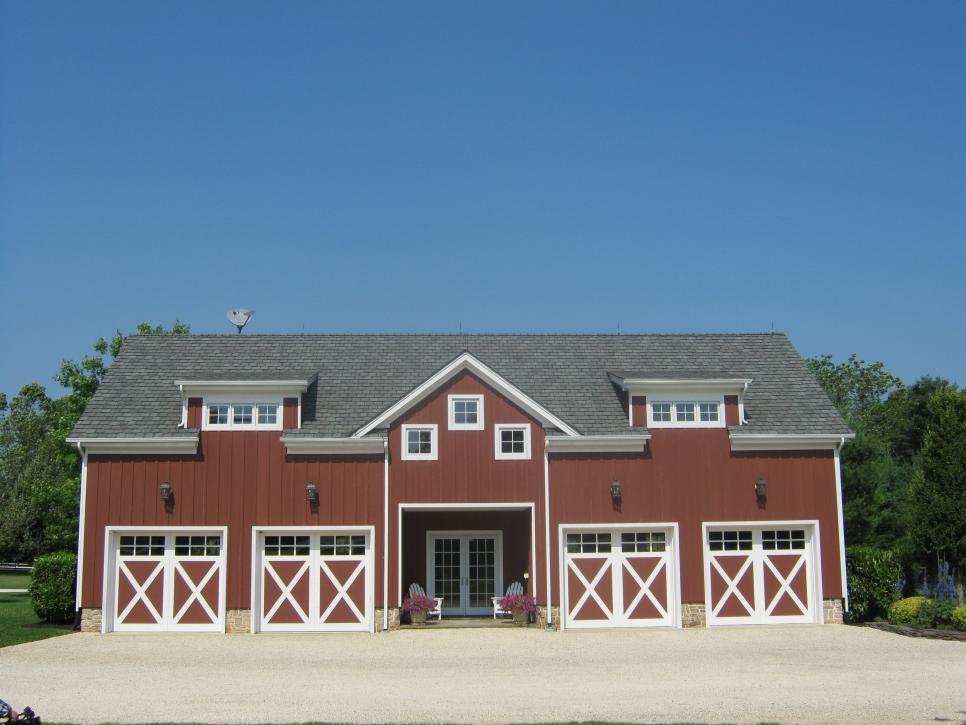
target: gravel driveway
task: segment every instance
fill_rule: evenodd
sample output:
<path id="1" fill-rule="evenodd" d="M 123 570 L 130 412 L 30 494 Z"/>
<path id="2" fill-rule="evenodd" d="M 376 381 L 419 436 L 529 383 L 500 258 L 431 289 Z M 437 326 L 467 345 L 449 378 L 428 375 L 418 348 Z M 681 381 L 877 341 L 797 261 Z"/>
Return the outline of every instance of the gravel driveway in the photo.
<path id="1" fill-rule="evenodd" d="M 432 722 L 489 723 L 600 720 L 650 722 L 686 721 L 709 722 L 966 722 L 966 643 L 906 638 L 872 629 L 826 626 L 547 633 L 542 631 L 476 629 L 396 632 L 389 634 L 132 635 L 75 634 L 0 650 L 0 696 L 18 707 L 30 704 L 46 722 L 344 722 Z"/>

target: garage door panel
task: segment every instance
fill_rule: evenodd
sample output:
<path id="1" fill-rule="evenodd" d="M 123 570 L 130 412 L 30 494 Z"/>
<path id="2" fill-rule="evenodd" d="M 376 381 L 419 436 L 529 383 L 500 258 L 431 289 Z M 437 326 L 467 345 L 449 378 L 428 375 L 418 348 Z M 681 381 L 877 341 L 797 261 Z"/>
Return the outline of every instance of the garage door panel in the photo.
<path id="1" fill-rule="evenodd" d="M 754 615 L 756 598 L 753 559 L 749 556 L 729 556 L 718 556 L 711 561 L 710 573 L 712 610 L 717 617 L 749 617 Z"/>
<path id="2" fill-rule="evenodd" d="M 672 626 L 675 608 L 672 604 L 673 583 L 670 566 L 674 558 L 672 530 L 666 529 L 615 529 L 567 533 L 563 554 L 565 579 L 565 625 L 571 627 L 621 627 Z"/>
<path id="3" fill-rule="evenodd" d="M 220 563 L 216 561 L 179 561 L 175 562 L 173 599 L 175 615 L 174 620 L 175 624 L 196 625 L 217 624 L 220 607 Z"/>
<path id="4" fill-rule="evenodd" d="M 772 554 L 765 557 L 765 566 L 763 572 L 765 600 L 770 616 L 799 616 L 808 614 L 808 589 L 807 570 L 803 555 L 780 555 Z"/>
<path id="5" fill-rule="evenodd" d="M 271 625 L 282 625 L 303 624 L 309 619 L 310 597 L 309 565 L 307 561 L 295 560 L 265 560 L 263 570 L 264 591 L 263 600 L 263 610 L 266 614 L 265 623 Z"/>

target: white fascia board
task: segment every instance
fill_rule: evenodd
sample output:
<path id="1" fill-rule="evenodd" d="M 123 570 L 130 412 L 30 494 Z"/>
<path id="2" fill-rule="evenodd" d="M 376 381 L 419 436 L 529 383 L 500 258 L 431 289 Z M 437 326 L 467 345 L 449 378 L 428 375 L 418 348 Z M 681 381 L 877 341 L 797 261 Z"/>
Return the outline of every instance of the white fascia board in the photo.
<path id="1" fill-rule="evenodd" d="M 67 443 L 75 444 L 84 451 L 91 454 L 152 454 L 193 455 L 197 453 L 199 441 L 197 437 L 156 437 L 96 438 L 78 438 L 66 438 Z"/>
<path id="2" fill-rule="evenodd" d="M 281 441 L 285 445 L 287 453 L 296 455 L 323 454 L 383 454 L 385 447 L 385 438 L 331 438 L 282 436 Z"/>
<path id="3" fill-rule="evenodd" d="M 840 446 L 843 440 L 851 440 L 855 434 L 840 435 L 820 434 L 741 434 L 731 433 L 729 437 L 732 451 L 789 450 L 833 450 Z"/>
<path id="4" fill-rule="evenodd" d="M 706 393 L 729 394 L 742 394 L 752 382 L 752 379 L 742 378 L 698 379 L 682 378 L 678 379 L 660 378 L 624 378 L 609 373 L 610 380 L 633 395 L 648 395 L 652 393 Z"/>
<path id="5" fill-rule="evenodd" d="M 464 353 L 438 371 L 412 391 L 354 433 L 352 437 L 361 437 L 380 427 L 385 427 L 405 411 L 418 403 L 447 381 L 464 370 L 469 370 L 496 389 L 547 427 L 555 428 L 571 436 L 579 435 L 577 431 L 560 419 L 555 416 L 504 378 L 469 353 Z"/>
<path id="6" fill-rule="evenodd" d="M 602 436 L 575 436 L 571 437 L 557 436 L 546 437 L 546 451 L 553 452 L 642 452 L 652 436 L 648 434 L 639 434 L 641 435 Z"/>
<path id="7" fill-rule="evenodd" d="M 259 393 L 266 394 L 270 393 L 285 396 L 299 396 L 305 392 L 314 379 L 278 380 L 175 380 L 174 384 L 178 386 L 183 397 L 201 397 L 206 395 L 255 394 Z"/>

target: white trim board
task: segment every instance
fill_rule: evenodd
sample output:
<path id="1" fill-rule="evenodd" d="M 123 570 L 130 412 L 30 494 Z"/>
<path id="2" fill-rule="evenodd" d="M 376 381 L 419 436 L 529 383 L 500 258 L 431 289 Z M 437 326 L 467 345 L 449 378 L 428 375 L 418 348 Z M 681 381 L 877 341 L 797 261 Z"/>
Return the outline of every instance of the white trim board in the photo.
<path id="1" fill-rule="evenodd" d="M 634 396 L 647 396 L 658 393 L 665 394 L 672 392 L 682 393 L 729 394 L 743 394 L 754 380 L 747 378 L 681 378 L 677 379 L 667 378 L 626 378 L 609 373 L 611 381 Z"/>
<path id="2" fill-rule="evenodd" d="M 328 454 L 383 454 L 385 447 L 385 438 L 339 438 L 288 436 L 282 435 L 281 440 L 286 449 L 286 453 L 293 455 Z"/>
<path id="3" fill-rule="evenodd" d="M 642 452 L 651 438 L 651 434 L 639 434 L 637 435 L 615 435 L 611 436 L 599 435 L 575 436 L 570 437 L 562 436 L 546 436 L 545 443 L 547 452 L 626 452 L 630 453 Z"/>
<path id="4" fill-rule="evenodd" d="M 174 384 L 178 386 L 183 397 L 202 397 L 208 395 L 224 395 L 243 394 L 247 395 L 266 394 L 280 395 L 284 397 L 295 397 L 305 393 L 315 378 L 306 379 L 256 380 L 175 380 Z"/>
<path id="5" fill-rule="evenodd" d="M 470 371 L 539 421 L 546 428 L 555 428 L 569 435 L 579 435 L 576 430 L 535 401 L 518 388 L 469 353 L 463 353 L 427 379 L 413 390 L 354 433 L 352 437 L 362 437 L 376 428 L 385 427 L 407 410 L 427 397 L 446 382 L 464 370 Z"/>
<path id="6" fill-rule="evenodd" d="M 843 440 L 850 440 L 855 437 L 854 432 L 846 435 L 816 434 L 756 434 L 730 433 L 729 437 L 732 451 L 783 450 L 833 450 L 839 446 Z"/>
<path id="7" fill-rule="evenodd" d="M 193 455 L 197 453 L 200 438 L 196 435 L 192 437 L 185 436 L 173 437 L 141 437 L 95 438 L 77 437 L 67 438 L 66 442 L 77 446 L 88 453 L 95 454 L 130 454 L 149 453 L 154 454 Z"/>

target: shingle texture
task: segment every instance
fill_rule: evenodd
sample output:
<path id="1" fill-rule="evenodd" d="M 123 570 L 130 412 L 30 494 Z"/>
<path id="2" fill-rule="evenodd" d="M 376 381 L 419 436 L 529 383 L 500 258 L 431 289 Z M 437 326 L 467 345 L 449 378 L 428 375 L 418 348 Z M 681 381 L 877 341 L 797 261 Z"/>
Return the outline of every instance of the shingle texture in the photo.
<path id="1" fill-rule="evenodd" d="M 793 434 L 845 434 L 850 431 L 784 334 L 623 335 L 513 334 L 459 335 L 423 334 L 387 335 L 166 335 L 129 337 L 74 431 L 76 437 L 192 436 L 196 433 L 180 428 L 181 400 L 175 379 L 219 380 L 316 379 L 304 397 L 302 435 L 332 437 L 349 436 L 463 352 L 469 352 L 582 434 L 625 434 L 642 430 L 629 428 L 618 388 L 609 379 L 608 372 L 636 377 L 687 378 L 752 378 L 744 401 L 748 425 L 741 426 L 740 433 Z"/>

